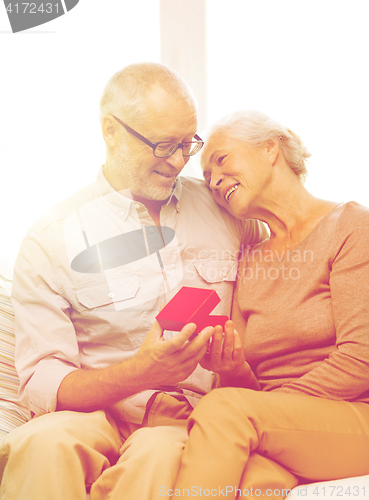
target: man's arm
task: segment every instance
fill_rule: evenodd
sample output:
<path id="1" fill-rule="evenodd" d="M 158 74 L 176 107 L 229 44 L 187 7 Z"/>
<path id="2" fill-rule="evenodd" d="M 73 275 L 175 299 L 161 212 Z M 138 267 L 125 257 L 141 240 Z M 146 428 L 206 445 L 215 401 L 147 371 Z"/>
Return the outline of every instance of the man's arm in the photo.
<path id="1" fill-rule="evenodd" d="M 188 341 L 194 331 L 189 324 L 176 336 L 167 340 L 162 339 L 162 331 L 156 322 L 149 332 L 141 347 L 131 358 L 125 354 L 125 360 L 104 368 L 90 369 L 81 364 L 80 344 L 72 318 L 74 311 L 60 277 L 63 272 L 55 264 L 56 260 L 47 241 L 43 241 L 42 236 L 31 230 L 21 248 L 14 271 L 12 298 L 16 319 L 16 362 L 20 380 L 20 395 L 24 403 L 36 415 L 62 409 L 89 411 L 102 408 L 147 389 L 153 389 L 162 385 L 174 384 L 185 379 L 196 368 L 198 361 L 206 350 L 207 339 L 212 335 L 212 329 L 205 331 L 192 340 Z M 122 323 L 122 334 L 124 326 L 124 317 L 120 316 Z M 110 320 L 110 314 L 103 320 Z M 120 328 L 116 321 L 114 328 Z"/>
<path id="2" fill-rule="evenodd" d="M 133 358 L 103 369 L 81 370 L 74 371 L 67 375 L 62 381 L 57 394 L 57 410 L 92 411 L 104 408 L 133 395 L 147 389 L 152 389 L 168 383 L 175 384 L 186 379 L 195 369 L 199 361 L 205 354 L 209 340 L 215 329 L 211 327 L 206 328 L 191 341 L 190 338 L 197 327 L 193 324 L 188 324 L 175 336 L 167 340 L 162 338 L 162 330 L 156 321 L 138 352 Z"/>

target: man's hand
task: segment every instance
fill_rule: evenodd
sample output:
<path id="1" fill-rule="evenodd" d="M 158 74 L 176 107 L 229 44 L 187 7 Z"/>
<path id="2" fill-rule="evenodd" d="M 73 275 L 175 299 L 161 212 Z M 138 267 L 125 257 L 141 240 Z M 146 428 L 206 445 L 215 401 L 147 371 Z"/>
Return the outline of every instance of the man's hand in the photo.
<path id="1" fill-rule="evenodd" d="M 205 328 L 200 334 L 191 339 L 195 329 L 195 324 L 188 324 L 174 337 L 167 340 L 163 339 L 162 330 L 157 322 L 155 322 L 141 347 L 135 356 L 114 365 L 99 369 L 79 369 L 68 374 L 62 381 L 59 388 L 57 398 L 57 410 L 92 411 L 107 407 L 121 400 L 148 389 L 159 387 L 163 385 L 174 385 L 186 379 L 195 369 L 199 361 L 205 354 L 209 340 L 214 332 L 214 328 L 210 327 Z"/>
<path id="2" fill-rule="evenodd" d="M 186 325 L 178 334 L 171 338 L 164 340 L 163 335 L 163 331 L 157 321 L 155 322 L 135 357 L 135 360 L 139 371 L 145 378 L 153 388 L 161 385 L 170 385 L 175 384 L 184 380 L 194 371 L 200 359 L 204 357 L 209 341 L 209 340 L 216 330 L 212 327 L 207 327 L 193 338 L 192 337 L 197 325 L 191 323 Z"/>
<path id="3" fill-rule="evenodd" d="M 210 341 L 206 352 L 203 359 L 200 361 L 200 365 L 204 368 L 219 374 L 220 378 L 220 385 L 225 386 L 247 387 L 255 389 L 259 389 L 259 385 L 249 365 L 245 360 L 243 352 L 243 347 L 238 333 L 234 328 L 233 321 L 230 320 L 226 322 L 224 329 L 220 326 L 215 326 L 215 332 Z"/>

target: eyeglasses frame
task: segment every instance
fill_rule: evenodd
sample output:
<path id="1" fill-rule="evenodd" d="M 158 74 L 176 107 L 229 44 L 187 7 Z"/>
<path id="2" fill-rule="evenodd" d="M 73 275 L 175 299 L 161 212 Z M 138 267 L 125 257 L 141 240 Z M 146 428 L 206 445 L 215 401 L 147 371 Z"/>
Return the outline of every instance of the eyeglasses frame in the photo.
<path id="1" fill-rule="evenodd" d="M 157 143 L 153 143 L 147 139 L 139 133 L 126 124 L 121 120 L 115 116 L 111 115 L 116 120 L 130 133 L 144 143 L 153 149 L 153 153 L 155 157 L 162 158 L 166 158 L 171 156 L 181 147 L 183 156 L 193 156 L 199 152 L 204 145 L 204 141 L 196 134 L 194 135 L 195 141 L 190 141 L 182 143 L 177 143 L 173 141 L 161 141 Z M 170 155 L 164 156 L 158 156 L 154 153 L 158 145 L 165 143 L 169 143 L 177 145 L 176 149 Z M 190 143 L 197 144 L 201 143 L 200 149 L 195 153 L 191 155 L 183 153 L 183 147 Z"/>

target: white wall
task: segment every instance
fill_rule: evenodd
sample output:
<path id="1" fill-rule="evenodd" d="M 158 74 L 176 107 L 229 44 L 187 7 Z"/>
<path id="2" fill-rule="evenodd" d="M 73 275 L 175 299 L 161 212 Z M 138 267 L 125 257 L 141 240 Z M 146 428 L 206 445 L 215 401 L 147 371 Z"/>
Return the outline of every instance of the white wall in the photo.
<path id="1" fill-rule="evenodd" d="M 368 61 L 369 33 L 367 26 L 369 7 L 367 0 L 226 0 L 207 0 L 208 118 L 210 122 L 229 111 L 242 108 L 259 109 L 282 121 L 300 135 L 313 154 L 306 187 L 317 196 L 338 201 L 353 199 L 369 206 L 367 183 L 369 165 L 366 147 L 368 143 L 369 81 Z M 0 258 L 14 259 L 21 239 L 28 227 L 48 208 L 95 178 L 97 170 L 104 160 L 104 148 L 98 121 L 98 101 L 104 85 L 112 73 L 129 63 L 146 60 L 160 61 L 159 0 L 80 0 L 79 4 L 68 14 L 40 27 L 16 34 L 11 33 L 5 10 L 0 6 L 0 195 L 1 239 Z M 194 46 L 186 41 L 192 34 L 188 19 L 188 35 L 183 37 L 183 48 Z M 179 13 L 174 22 L 181 22 Z"/>
<path id="2" fill-rule="evenodd" d="M 369 31 L 368 27 L 369 5 L 368 0 L 278 0 L 208 0 L 208 116 L 210 122 L 235 109 L 257 109 L 279 120 L 297 133 L 302 139 L 312 154 L 306 186 L 316 196 L 337 201 L 347 201 L 352 199 L 369 206 L 369 160 L 366 151 L 369 141 Z"/>
<path id="3" fill-rule="evenodd" d="M 127 64 L 147 60 L 160 62 L 159 0 L 120 1 L 114 0 L 80 0 L 79 4 L 66 15 L 29 31 L 12 34 L 4 8 L 0 5 L 0 191 L 1 242 L 0 258 L 14 259 L 22 237 L 30 225 L 51 206 L 95 179 L 99 166 L 103 163 L 105 151 L 100 132 L 98 117 L 98 103 L 103 88 L 110 76 Z"/>

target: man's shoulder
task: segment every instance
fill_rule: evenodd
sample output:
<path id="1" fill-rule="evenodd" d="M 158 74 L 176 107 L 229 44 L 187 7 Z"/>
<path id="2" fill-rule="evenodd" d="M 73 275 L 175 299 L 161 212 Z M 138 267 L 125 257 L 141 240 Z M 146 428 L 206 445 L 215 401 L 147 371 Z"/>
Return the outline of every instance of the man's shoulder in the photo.
<path id="1" fill-rule="evenodd" d="M 216 203 L 213 197 L 211 190 L 202 179 L 187 177 L 180 177 L 182 189 L 181 200 L 193 206 L 196 206 L 196 211 L 204 217 L 210 214 L 217 220 L 226 225 L 229 231 L 233 230 L 242 237 L 243 241 L 248 243 L 253 242 L 258 242 L 264 239 L 269 235 L 266 227 L 262 222 L 251 219 L 240 220 L 231 215 L 227 210 Z M 209 224 L 215 220 L 209 221 Z"/>
<path id="2" fill-rule="evenodd" d="M 184 177 L 180 176 L 181 188 L 181 198 L 184 199 L 193 198 L 198 200 L 201 199 L 206 200 L 206 202 L 211 204 L 220 208 L 217 204 L 214 199 L 210 188 L 206 184 L 204 180 L 196 178 L 190 177 Z"/>
<path id="3" fill-rule="evenodd" d="M 237 221 L 225 208 L 220 206 L 214 199 L 211 190 L 203 180 L 190 177 L 180 177 L 181 186 L 180 205 L 187 210 L 195 210 L 198 214 L 203 210 L 206 215 L 221 219 L 225 219 L 227 223 L 239 225 L 240 221 Z"/>
<path id="4" fill-rule="evenodd" d="M 31 231 L 42 231 L 52 224 L 59 222 L 63 220 L 74 211 L 81 206 L 96 198 L 98 196 L 97 191 L 97 186 L 95 181 L 77 191 L 66 198 L 58 202 L 43 214 L 30 228 Z"/>
<path id="5" fill-rule="evenodd" d="M 210 189 L 206 184 L 204 180 L 197 178 L 184 176 L 180 176 L 179 178 L 183 189 L 187 190 L 194 189 L 211 194 L 211 190 Z"/>

